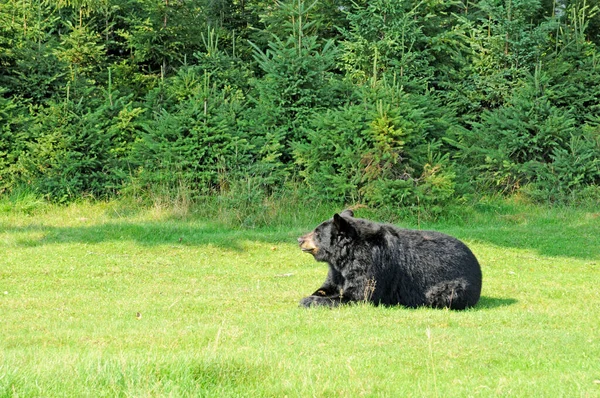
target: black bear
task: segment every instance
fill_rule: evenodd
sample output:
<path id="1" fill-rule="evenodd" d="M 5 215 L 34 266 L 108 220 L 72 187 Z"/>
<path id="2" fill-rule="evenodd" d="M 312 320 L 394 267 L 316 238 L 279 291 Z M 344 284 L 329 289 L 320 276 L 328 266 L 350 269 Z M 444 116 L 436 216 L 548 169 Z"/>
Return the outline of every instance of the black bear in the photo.
<path id="1" fill-rule="evenodd" d="M 324 284 L 311 295 L 301 300 L 300 305 L 305 307 L 318 306 L 336 306 L 343 303 L 364 301 L 379 305 L 402 305 L 408 307 L 426 306 L 459 310 L 474 306 L 480 298 L 482 276 L 479 263 L 469 248 L 457 239 L 439 232 L 401 229 L 389 224 L 376 223 L 365 219 L 355 218 L 351 209 L 345 211 L 322 223 L 313 231 L 297 239 L 302 251 L 311 253 L 317 261 L 329 263 L 329 271 Z"/>

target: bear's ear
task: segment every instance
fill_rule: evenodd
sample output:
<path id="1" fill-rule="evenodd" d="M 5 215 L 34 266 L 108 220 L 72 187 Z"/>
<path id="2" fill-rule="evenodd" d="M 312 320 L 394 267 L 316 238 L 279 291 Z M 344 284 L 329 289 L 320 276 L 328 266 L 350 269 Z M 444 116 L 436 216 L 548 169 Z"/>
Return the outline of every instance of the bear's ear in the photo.
<path id="1" fill-rule="evenodd" d="M 352 235 L 356 232 L 350 223 L 340 215 L 336 213 L 335 215 L 334 213 L 333 221 L 335 226 L 341 234 L 342 233 L 349 235 Z"/>
<path id="2" fill-rule="evenodd" d="M 347 209 L 345 210 L 340 214 L 343 216 L 350 217 L 354 217 L 354 213 L 351 209 Z"/>

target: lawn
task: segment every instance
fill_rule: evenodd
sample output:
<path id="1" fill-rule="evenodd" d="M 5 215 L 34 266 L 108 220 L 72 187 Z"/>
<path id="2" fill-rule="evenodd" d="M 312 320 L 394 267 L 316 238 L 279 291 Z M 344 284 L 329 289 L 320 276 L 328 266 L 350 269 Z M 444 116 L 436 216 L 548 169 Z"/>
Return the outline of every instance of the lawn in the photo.
<path id="1" fill-rule="evenodd" d="M 600 212 L 582 209 L 553 209 L 517 204 L 483 204 L 445 222 L 406 221 L 405 226 L 441 230 L 465 241 L 481 262 L 484 279 L 482 299 L 476 307 L 462 312 L 427 309 L 388 308 L 359 305 L 328 309 L 300 309 L 297 302 L 320 285 L 326 274 L 326 266 L 297 250 L 296 237 L 314 227 L 319 217 L 289 217 L 287 222 L 256 228 L 241 228 L 199 216 L 177 217 L 166 209 L 125 207 L 117 203 L 83 203 L 62 207 L 47 206 L 24 210 L 6 205 L 0 213 L 0 397 L 104 396 L 315 397 L 433 397 L 496 396 L 537 397 L 600 397 Z M 356 216 L 372 215 L 365 209 Z"/>

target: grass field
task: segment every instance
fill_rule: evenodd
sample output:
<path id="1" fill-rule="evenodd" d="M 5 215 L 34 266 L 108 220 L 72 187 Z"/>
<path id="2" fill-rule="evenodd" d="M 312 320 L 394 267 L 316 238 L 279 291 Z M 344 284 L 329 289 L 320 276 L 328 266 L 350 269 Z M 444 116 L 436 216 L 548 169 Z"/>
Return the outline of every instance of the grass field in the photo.
<path id="1" fill-rule="evenodd" d="M 286 222 L 256 229 L 243 229 L 197 217 L 178 218 L 162 208 L 135 209 L 114 203 L 81 204 L 62 207 L 21 208 L 7 203 L 0 211 L 0 397 L 200 396 L 213 397 L 363 397 L 419 397 L 512 396 L 519 397 L 600 397 L 600 210 L 553 209 L 513 204 L 481 205 L 450 221 L 426 224 L 408 220 L 404 226 L 441 230 L 465 241 L 481 261 L 484 278 L 482 298 L 478 306 L 465 312 L 425 309 L 384 308 L 360 305 L 329 309 L 300 309 L 297 301 L 321 285 L 327 268 L 297 250 L 296 237 L 314 227 L 320 215 L 290 217 Z M 365 209 L 356 216 L 370 215 Z"/>

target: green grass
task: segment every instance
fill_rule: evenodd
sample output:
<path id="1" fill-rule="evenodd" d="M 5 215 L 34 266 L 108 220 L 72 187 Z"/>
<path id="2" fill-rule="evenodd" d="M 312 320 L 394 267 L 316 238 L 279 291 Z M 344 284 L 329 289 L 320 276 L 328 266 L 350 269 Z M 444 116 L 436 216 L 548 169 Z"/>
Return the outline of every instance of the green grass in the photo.
<path id="1" fill-rule="evenodd" d="M 6 203 L 0 207 L 0 396 L 31 397 L 167 396 L 324 397 L 345 396 L 420 397 L 507 396 L 530 397 L 600 397 L 600 212 L 572 209 L 547 209 L 510 203 L 479 205 L 438 223 L 405 222 L 407 226 L 441 230 L 465 240 L 480 260 L 484 275 L 483 296 L 478 306 L 465 312 L 425 309 L 383 308 L 364 305 L 308 310 L 297 308 L 298 301 L 321 284 L 327 269 L 296 249 L 295 238 L 313 227 L 322 214 L 290 216 L 283 223 L 247 230 L 197 217 L 178 218 L 163 209 L 132 209 L 115 203 L 36 207 L 35 203 L 17 208 Z M 370 215 L 365 209 L 356 215 Z"/>

